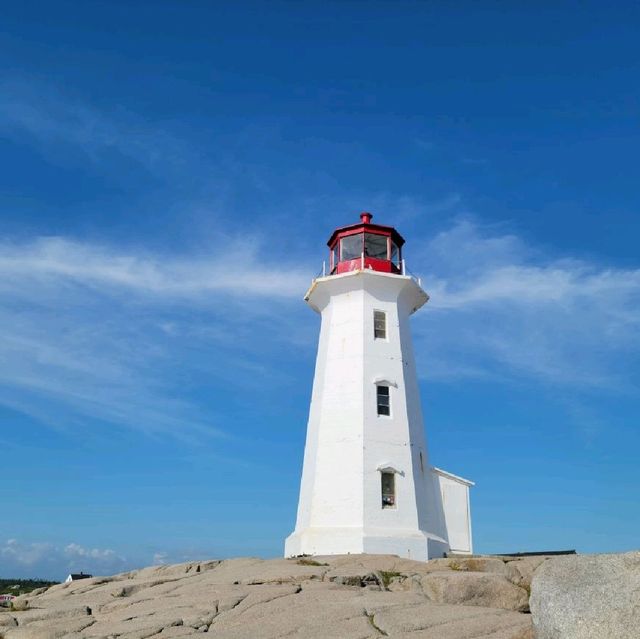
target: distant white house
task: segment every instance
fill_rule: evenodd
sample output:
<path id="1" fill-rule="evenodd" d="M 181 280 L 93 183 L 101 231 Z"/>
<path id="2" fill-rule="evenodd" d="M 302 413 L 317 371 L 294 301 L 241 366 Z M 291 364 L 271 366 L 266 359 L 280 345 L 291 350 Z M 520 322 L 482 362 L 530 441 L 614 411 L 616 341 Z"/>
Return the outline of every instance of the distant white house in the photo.
<path id="1" fill-rule="evenodd" d="M 92 578 L 92 575 L 83 573 L 84 572 L 79 572 L 81 573 L 73 573 L 69 574 L 67 578 L 65 579 L 65 583 L 67 583 L 78 580 Z"/>

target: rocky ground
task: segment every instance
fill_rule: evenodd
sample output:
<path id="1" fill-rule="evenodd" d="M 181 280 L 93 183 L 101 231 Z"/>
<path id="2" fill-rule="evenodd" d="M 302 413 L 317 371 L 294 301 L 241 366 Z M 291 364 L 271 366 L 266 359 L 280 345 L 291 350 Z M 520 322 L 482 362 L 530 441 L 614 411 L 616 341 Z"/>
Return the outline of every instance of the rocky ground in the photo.
<path id="1" fill-rule="evenodd" d="M 77 637 L 84 638 L 168 639 L 207 632 L 225 639 L 272 639 L 284 637 L 303 639 L 364 639 L 386 637 L 405 639 L 531 639 L 533 635 L 528 606 L 532 573 L 546 558 L 501 559 L 495 558 L 441 559 L 425 563 L 378 555 L 352 555 L 344 556 L 264 560 L 249 558 L 153 567 L 109 577 L 95 578 L 55 586 L 16 599 L 12 611 L 0 612 L 0 639 Z"/>

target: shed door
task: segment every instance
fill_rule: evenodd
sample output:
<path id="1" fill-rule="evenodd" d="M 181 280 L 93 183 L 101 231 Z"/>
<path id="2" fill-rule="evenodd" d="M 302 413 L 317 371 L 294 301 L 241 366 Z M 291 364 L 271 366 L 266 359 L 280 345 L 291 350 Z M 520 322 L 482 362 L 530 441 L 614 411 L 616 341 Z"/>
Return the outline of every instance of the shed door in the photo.
<path id="1" fill-rule="evenodd" d="M 446 524 L 450 547 L 452 551 L 467 552 L 471 552 L 471 548 L 469 531 L 468 490 L 467 486 L 453 482 L 445 481 L 442 485 L 442 493 Z"/>

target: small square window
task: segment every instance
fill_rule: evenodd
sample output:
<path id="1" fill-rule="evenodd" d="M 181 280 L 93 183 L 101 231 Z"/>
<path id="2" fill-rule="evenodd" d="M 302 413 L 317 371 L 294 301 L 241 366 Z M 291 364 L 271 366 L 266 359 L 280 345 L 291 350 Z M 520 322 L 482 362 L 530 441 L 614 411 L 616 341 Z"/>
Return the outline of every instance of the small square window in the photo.
<path id="1" fill-rule="evenodd" d="M 389 386 L 377 385 L 377 414 L 379 415 L 390 416 L 390 391 Z"/>
<path id="2" fill-rule="evenodd" d="M 374 311 L 374 339 L 386 339 L 386 313 L 382 311 Z"/>

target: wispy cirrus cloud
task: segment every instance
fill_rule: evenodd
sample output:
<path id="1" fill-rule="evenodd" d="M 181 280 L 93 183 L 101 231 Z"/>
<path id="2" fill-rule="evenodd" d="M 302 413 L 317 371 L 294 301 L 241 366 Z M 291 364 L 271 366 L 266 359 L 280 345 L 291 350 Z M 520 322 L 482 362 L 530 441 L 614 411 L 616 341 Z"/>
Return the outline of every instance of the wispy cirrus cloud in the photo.
<path id="1" fill-rule="evenodd" d="M 1 242 L 0 268 L 0 403 L 54 425 L 104 422 L 149 432 L 163 432 L 178 436 L 223 434 L 216 416 L 185 395 L 185 386 L 176 379 L 176 361 L 184 372 L 193 366 L 200 377 L 220 385 L 231 377 L 247 381 L 246 369 L 263 365 L 252 357 L 257 343 L 251 327 L 266 313 L 298 299 L 310 280 L 300 267 L 284 268 L 267 263 L 246 240 L 236 249 L 231 241 L 221 259 L 151 254 L 144 251 L 125 251 L 59 238 L 42 238 L 29 243 Z M 261 335 L 278 338 L 272 324 L 262 328 Z"/>
<path id="2" fill-rule="evenodd" d="M 553 383 L 595 385 L 611 388 L 632 388 L 637 382 L 627 367 L 638 358 L 640 339 L 640 269 L 613 268 L 581 260 L 549 257 L 529 246 L 513 235 L 488 233 L 467 220 L 458 223 L 425 246 L 419 258 L 429 265 L 430 275 L 425 279 L 431 295 L 430 310 L 418 320 L 421 330 L 428 327 L 430 334 L 428 350 L 436 365 L 430 374 L 446 376 L 522 375 Z"/>
<path id="3" fill-rule="evenodd" d="M 229 385 L 269 376 L 275 385 L 282 372 L 279 359 L 269 347 L 283 348 L 292 343 L 311 351 L 315 348 L 315 334 L 310 329 L 302 340 L 299 327 L 309 327 L 300 298 L 314 269 L 293 253 L 287 266 L 266 262 L 260 252 L 260 241 L 235 247 L 231 242 L 223 260 L 190 255 L 162 255 L 143 250 L 124 250 L 61 238 L 43 238 L 25 243 L 3 241 L 0 262 L 0 402 L 48 423 L 72 424 L 99 421 L 152 432 L 219 435 L 225 433 L 212 409 L 190 398 L 175 373 L 176 361 L 188 377 L 204 378 L 221 393 Z M 640 271 L 631 269 L 616 269 L 576 260 L 550 258 L 515 237 L 462 220 L 428 241 L 412 238 L 412 265 L 424 266 L 423 282 L 432 300 L 415 318 L 419 369 L 429 378 L 526 378 L 544 383 L 626 389 L 638 384 L 632 373 L 640 341 Z"/>
<path id="4" fill-rule="evenodd" d="M 280 242 L 287 246 L 286 259 L 270 260 L 260 238 L 270 236 L 267 219 L 252 223 L 253 237 L 232 237 L 219 225 L 224 251 L 169 253 L 55 237 L 35 238 L 29 241 L 0 240 L 0 402 L 50 423 L 53 416 L 67 424 L 97 420 L 152 432 L 223 434 L 215 415 L 188 395 L 174 373 L 177 361 L 187 377 L 211 378 L 214 384 L 246 383 L 249 378 L 284 375 L 267 344 L 296 345 L 313 351 L 315 343 L 302 317 L 300 298 L 318 267 L 296 248 L 296 229 L 285 230 L 287 216 L 279 211 Z M 462 197 L 455 192 L 433 202 L 383 192 L 319 196 L 311 209 L 354 210 L 363 200 L 371 203 L 377 219 L 415 227 L 407 248 L 410 268 L 421 272 L 432 302 L 415 319 L 419 367 L 427 377 L 444 379 L 493 377 L 527 379 L 537 382 L 623 389 L 636 386 L 640 317 L 640 271 L 554 255 L 498 227 L 485 227 L 469 218 L 458 219 L 435 237 L 422 236 L 421 218 L 450 217 L 465 209 Z M 28 135 L 39 144 L 73 147 L 74 154 L 100 162 L 111 150 L 159 170 L 199 167 L 195 152 L 178 139 L 129 113 L 95 108 L 35 82 L 0 85 L 0 125 L 22 140 Z M 313 192 L 291 210 L 310 208 Z"/>
<path id="5" fill-rule="evenodd" d="M 111 248 L 87 244 L 58 237 L 49 237 L 18 245 L 8 242 L 0 243 L 0 274 L 5 275 L 4 286 L 10 288 L 18 282 L 49 283 L 55 280 L 115 291 L 119 289 L 162 297 L 194 298 L 219 293 L 238 298 L 250 295 L 289 298 L 299 296 L 299 292 L 309 279 L 306 273 L 296 264 L 267 264 L 257 254 L 257 248 L 250 239 L 227 243 L 223 255 L 216 258 L 176 257 L 117 251 Z"/>
<path id="6" fill-rule="evenodd" d="M 195 161 L 192 150 L 178 138 L 161 127 L 151 127 L 141 118 L 121 108 L 114 108 L 111 113 L 94 107 L 61 91 L 56 87 L 40 82 L 28 82 L 22 79 L 10 78 L 0 83 L 0 129 L 4 129 L 6 134 L 24 141 L 29 138 L 39 144 L 73 149 L 83 157 L 97 163 L 111 152 L 130 158 L 150 169 L 164 172 L 171 167 L 177 168 Z"/>
<path id="7" fill-rule="evenodd" d="M 628 310 L 623 314 L 631 321 L 638 320 L 636 313 L 640 283 L 640 269 L 617 269 L 568 258 L 552 258 L 541 254 L 513 235 L 488 235 L 469 221 L 461 221 L 450 229 L 438 235 L 423 254 L 426 261 L 437 260 L 437 270 L 448 270 L 447 278 L 435 272 L 431 285 L 435 293 L 437 307 L 450 309 L 503 302 L 509 302 L 524 306 L 529 305 L 550 304 L 557 308 L 582 300 L 596 301 L 599 296 L 613 314 L 618 314 L 621 305 Z"/>

